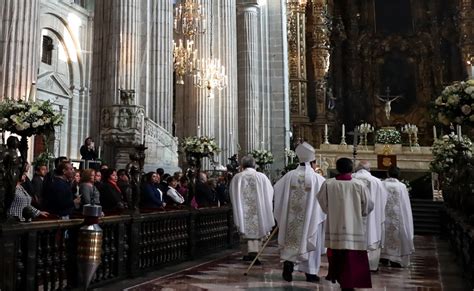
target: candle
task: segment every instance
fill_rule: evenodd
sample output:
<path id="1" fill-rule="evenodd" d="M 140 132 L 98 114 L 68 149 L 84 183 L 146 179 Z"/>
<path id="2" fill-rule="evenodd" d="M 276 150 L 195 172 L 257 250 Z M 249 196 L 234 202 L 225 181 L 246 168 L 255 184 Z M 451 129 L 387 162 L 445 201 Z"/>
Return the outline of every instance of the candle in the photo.
<path id="1" fill-rule="evenodd" d="M 98 159 L 102 158 L 101 157 L 101 146 L 98 146 Z"/>
<path id="2" fill-rule="evenodd" d="M 345 126 L 343 123 L 342 128 L 342 135 L 344 138 L 345 134 Z"/>
<path id="3" fill-rule="evenodd" d="M 462 137 L 462 135 L 461 126 L 459 125 L 457 125 L 457 134 L 460 141 Z"/>
<path id="4" fill-rule="evenodd" d="M 145 118 L 143 113 L 141 116 L 141 144 L 144 144 L 145 128 Z"/>
<path id="5" fill-rule="evenodd" d="M 436 127 L 437 126 L 433 125 L 433 137 L 435 141 L 437 138 L 437 134 Z"/>
<path id="6" fill-rule="evenodd" d="M 201 135 L 201 128 L 199 124 L 197 127 L 197 136 L 200 137 Z"/>
<path id="7" fill-rule="evenodd" d="M 324 133 L 326 137 L 328 134 L 328 126 L 329 125 L 325 124 Z"/>
<path id="8" fill-rule="evenodd" d="M 322 164 L 322 156 L 323 155 L 319 154 L 319 164 L 320 168 Z"/>

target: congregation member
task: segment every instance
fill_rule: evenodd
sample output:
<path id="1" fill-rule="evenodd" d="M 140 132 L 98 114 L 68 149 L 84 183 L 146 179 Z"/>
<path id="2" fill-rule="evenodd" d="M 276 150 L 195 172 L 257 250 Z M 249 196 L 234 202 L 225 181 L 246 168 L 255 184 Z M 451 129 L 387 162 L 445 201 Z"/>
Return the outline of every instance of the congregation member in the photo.
<path id="1" fill-rule="evenodd" d="M 383 229 L 385 220 L 385 209 L 387 201 L 387 194 L 381 180 L 373 176 L 370 172 L 370 163 L 367 161 L 360 161 L 356 168 L 356 172 L 352 175 L 352 177 L 363 181 L 368 188 L 371 196 L 371 199 L 374 203 L 374 209 L 368 214 L 366 223 L 367 225 L 367 243 L 370 271 L 377 271 L 382 247 L 383 247 L 384 233 Z"/>
<path id="2" fill-rule="evenodd" d="M 123 199 L 122 192 L 117 184 L 118 178 L 116 170 L 111 168 L 101 170 L 103 174 L 103 182 L 100 189 L 100 197 L 102 209 L 106 213 L 114 214 L 118 214 L 122 212 L 126 207 Z"/>
<path id="3" fill-rule="evenodd" d="M 141 207 L 146 208 L 163 208 L 166 206 L 166 202 L 164 201 L 163 192 L 159 189 L 160 177 L 156 172 L 150 172 L 145 175 L 145 182 L 142 188 L 142 198 L 140 201 Z"/>
<path id="4" fill-rule="evenodd" d="M 300 163 L 296 169 L 289 172 L 276 183 L 274 187 L 275 195 L 275 204 L 274 215 L 279 227 L 278 242 L 280 249 L 280 258 L 284 261 L 282 275 L 284 280 L 291 282 L 293 278 L 292 275 L 296 265 L 296 270 L 305 272 L 307 282 L 315 282 L 319 281 L 318 273 L 320 268 L 321 260 L 321 255 L 324 251 L 323 243 L 324 241 L 324 223 L 326 216 L 319 205 L 316 195 L 325 179 L 314 172 L 313 166 L 315 162 L 315 149 L 309 144 L 304 142 L 297 146 L 295 151 Z"/>
<path id="5" fill-rule="evenodd" d="M 242 172 L 235 175 L 231 181 L 229 190 L 232 203 L 234 222 L 240 234 L 241 247 L 244 261 L 252 261 L 258 253 L 261 241 L 272 229 L 275 223 L 272 210 L 273 192 L 272 184 L 265 174 L 255 171 L 256 162 L 252 156 L 244 156 L 241 161 Z M 258 265 L 262 263 L 257 259 L 254 263 Z"/>
<path id="6" fill-rule="evenodd" d="M 216 205 L 216 200 L 215 193 L 212 189 L 208 182 L 207 174 L 204 172 L 199 172 L 197 181 L 196 182 L 195 202 L 196 202 L 199 208 L 204 207 L 208 207 Z"/>
<path id="7" fill-rule="evenodd" d="M 122 196 L 127 206 L 128 204 L 128 208 L 131 208 L 132 204 L 133 196 L 132 184 L 131 186 L 129 175 L 128 175 L 126 170 L 125 169 L 121 169 L 117 171 L 118 180 L 117 183 L 122 193 Z"/>
<path id="8" fill-rule="evenodd" d="M 169 176 L 167 180 L 168 188 L 166 192 L 166 196 L 168 200 L 168 202 L 172 205 L 180 205 L 184 203 L 184 198 L 177 190 L 178 182 L 175 176 Z"/>
<path id="9" fill-rule="evenodd" d="M 41 207 L 42 203 L 42 198 L 44 179 L 47 173 L 47 169 L 46 165 L 35 165 L 34 168 L 34 173 L 33 177 L 31 181 L 33 192 L 33 198 L 32 203 L 36 208 Z"/>
<path id="10" fill-rule="evenodd" d="M 400 169 L 395 166 L 391 166 L 388 170 L 388 178 L 382 182 L 388 193 L 388 197 L 386 206 L 385 233 L 385 244 L 382 250 L 381 258 L 385 260 L 389 260 L 392 267 L 407 267 L 410 263 L 410 256 L 414 251 L 414 230 L 412 213 L 409 196 L 406 186 L 398 180 L 400 176 Z"/>
<path id="11" fill-rule="evenodd" d="M 353 290 L 353 288 L 372 288 L 371 277 L 367 252 L 367 237 L 366 232 L 367 228 L 364 222 L 365 218 L 373 209 L 373 201 L 371 201 L 369 190 L 363 182 L 357 179 L 352 179 L 353 162 L 347 158 L 341 158 L 336 161 L 336 169 L 339 173 L 335 178 L 327 179 L 323 184 L 317 196 L 322 209 L 327 215 L 326 226 L 325 245 L 328 249 L 328 255 L 329 269 L 326 278 L 334 283 L 337 281 L 343 290 Z"/>
<path id="12" fill-rule="evenodd" d="M 81 159 L 86 160 L 95 160 L 98 158 L 98 154 L 95 148 L 95 146 L 92 138 L 91 137 L 87 137 L 84 142 L 80 149 Z"/>
<path id="13" fill-rule="evenodd" d="M 44 184 L 44 191 L 43 193 L 45 209 L 51 214 L 55 215 L 62 219 L 69 219 L 69 216 L 73 213 L 74 209 L 79 208 L 81 200 L 80 197 L 75 197 L 72 192 L 71 187 L 71 183 L 74 177 L 75 172 L 72 164 L 68 161 L 64 161 L 59 164 L 55 170 L 55 173 L 49 182 Z M 48 180 L 44 181 L 48 182 Z"/>
<path id="14" fill-rule="evenodd" d="M 190 202 L 188 195 L 189 190 L 188 185 L 188 179 L 186 176 L 182 176 L 179 180 L 179 184 L 177 185 L 176 189 L 185 200 L 185 203 L 189 204 Z"/>
<path id="15" fill-rule="evenodd" d="M 82 171 L 81 176 L 79 187 L 79 192 L 81 199 L 81 207 L 88 204 L 92 204 L 92 205 L 96 204 L 100 205 L 100 195 L 99 191 L 94 184 L 95 178 L 95 169 L 86 169 Z"/>
<path id="16" fill-rule="evenodd" d="M 8 214 L 13 217 L 21 221 L 26 221 L 26 218 L 24 217 L 25 211 L 26 207 L 31 213 L 32 218 L 39 217 L 48 217 L 49 213 L 45 211 L 41 211 L 36 208 L 31 204 L 32 198 L 27 192 L 21 184 L 25 182 L 26 174 L 23 174 L 17 182 L 15 190 L 15 194 L 11 205 L 8 210 Z"/>

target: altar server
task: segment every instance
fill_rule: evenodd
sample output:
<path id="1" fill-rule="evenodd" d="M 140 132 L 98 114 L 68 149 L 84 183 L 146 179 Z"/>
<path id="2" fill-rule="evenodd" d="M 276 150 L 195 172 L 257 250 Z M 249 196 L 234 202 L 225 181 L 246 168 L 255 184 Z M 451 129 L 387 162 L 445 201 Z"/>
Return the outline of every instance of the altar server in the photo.
<path id="1" fill-rule="evenodd" d="M 334 282 L 338 281 L 342 289 L 363 288 L 371 288 L 372 285 L 367 253 L 367 245 L 366 226 L 363 219 L 373 210 L 373 203 L 370 198 L 370 194 L 368 189 L 362 181 L 356 179 L 352 179 L 352 174 L 353 165 L 351 160 L 347 158 L 341 158 L 336 161 L 336 168 L 339 173 L 336 177 L 326 180 L 317 196 L 322 209 L 327 214 L 325 244 L 328 249 L 328 254 L 329 270 L 326 279 Z"/>
<path id="2" fill-rule="evenodd" d="M 321 254 L 324 250 L 323 244 L 324 238 L 324 223 L 326 216 L 322 211 L 316 198 L 316 195 L 324 181 L 323 177 L 313 171 L 312 165 L 315 163 L 315 149 L 309 144 L 305 142 L 297 146 L 295 151 L 300 163 L 296 169 L 289 172 L 278 181 L 274 186 L 275 192 L 275 207 L 274 212 L 279 228 L 278 242 L 280 249 L 280 258 L 284 261 L 283 268 L 283 278 L 287 281 L 292 281 L 292 274 L 296 263 L 296 269 L 305 273 L 307 282 L 315 282 L 319 281 L 318 273 L 321 261 Z"/>
<path id="3" fill-rule="evenodd" d="M 258 253 L 261 239 L 267 235 L 275 224 L 272 210 L 273 190 L 271 183 L 265 174 L 255 171 L 255 159 L 251 156 L 244 156 L 241 160 L 241 165 L 243 171 L 235 175 L 231 181 L 229 190 L 232 203 L 234 222 L 241 236 L 241 246 L 245 261 L 252 261 Z M 260 264 L 257 258 L 255 263 Z"/>
<path id="4" fill-rule="evenodd" d="M 367 215 L 367 243 L 369 263 L 371 271 L 377 271 L 380 257 L 381 249 L 383 246 L 384 235 L 383 227 L 385 220 L 385 209 L 387 201 L 387 193 L 381 181 L 370 173 L 370 163 L 367 161 L 360 161 L 356 168 L 356 172 L 351 176 L 364 182 L 368 188 L 370 192 L 371 199 L 374 203 L 374 210 Z"/>
<path id="5" fill-rule="evenodd" d="M 400 169 L 392 165 L 388 171 L 388 178 L 382 182 L 388 192 L 388 196 L 386 208 L 385 233 L 385 244 L 382 250 L 381 258 L 389 260 L 391 265 L 395 267 L 404 267 L 409 266 L 410 260 L 410 255 L 415 251 L 413 241 L 414 235 L 414 231 L 412 213 L 408 192 L 406 186 L 398 180 L 400 175 Z"/>

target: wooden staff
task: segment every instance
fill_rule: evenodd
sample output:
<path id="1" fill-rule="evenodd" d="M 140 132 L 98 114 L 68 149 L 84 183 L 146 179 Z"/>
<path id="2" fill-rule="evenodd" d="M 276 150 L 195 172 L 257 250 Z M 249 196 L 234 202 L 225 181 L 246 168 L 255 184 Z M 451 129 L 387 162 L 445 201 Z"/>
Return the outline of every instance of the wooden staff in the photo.
<path id="1" fill-rule="evenodd" d="M 253 260 L 248 268 L 244 274 L 244 276 L 247 276 L 248 273 L 253 266 L 256 261 L 262 253 L 269 242 L 277 231 L 278 229 L 278 227 L 275 227 L 275 228 L 267 240 L 264 244 L 262 248 L 257 255 Z"/>

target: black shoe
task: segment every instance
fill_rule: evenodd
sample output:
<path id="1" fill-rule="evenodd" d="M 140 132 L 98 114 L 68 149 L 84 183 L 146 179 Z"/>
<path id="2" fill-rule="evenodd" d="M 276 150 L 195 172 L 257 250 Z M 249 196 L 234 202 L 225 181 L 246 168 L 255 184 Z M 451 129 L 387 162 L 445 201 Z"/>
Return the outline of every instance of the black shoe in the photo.
<path id="1" fill-rule="evenodd" d="M 256 259 L 254 263 L 254 265 L 258 266 L 262 265 L 261 261 L 258 259 Z"/>
<path id="2" fill-rule="evenodd" d="M 283 271 L 282 276 L 285 281 L 290 282 L 292 281 L 292 273 L 294 269 L 294 263 L 289 261 L 285 261 L 283 265 Z"/>
<path id="3" fill-rule="evenodd" d="M 389 264 L 389 260 L 387 259 L 381 259 L 380 258 L 379 263 L 384 266 L 388 266 Z"/>
<path id="4" fill-rule="evenodd" d="M 245 261 L 253 261 L 254 257 L 248 255 L 244 255 L 246 256 L 243 256 L 242 260 Z"/>
<path id="5" fill-rule="evenodd" d="M 306 277 L 306 281 L 309 282 L 319 282 L 320 280 L 320 279 L 317 275 L 313 274 L 311 274 L 305 273 Z"/>

